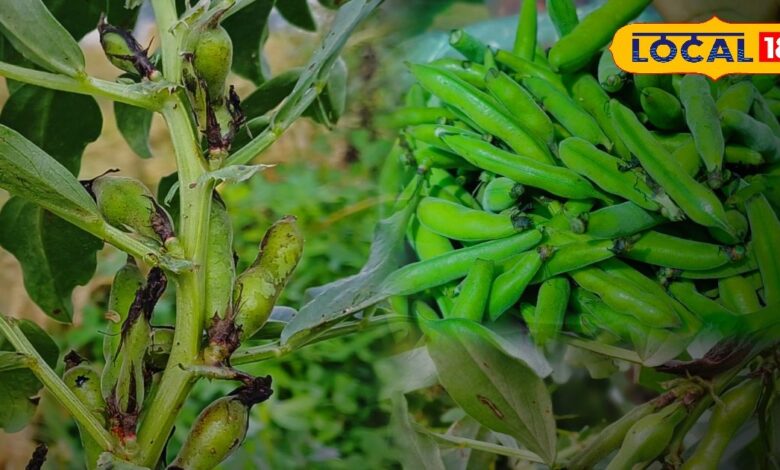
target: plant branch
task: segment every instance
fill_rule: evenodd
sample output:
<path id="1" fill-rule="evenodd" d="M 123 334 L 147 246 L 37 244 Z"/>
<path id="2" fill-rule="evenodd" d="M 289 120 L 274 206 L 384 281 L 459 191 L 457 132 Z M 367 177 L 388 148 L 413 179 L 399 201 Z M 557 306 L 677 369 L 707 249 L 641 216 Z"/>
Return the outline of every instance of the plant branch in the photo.
<path id="1" fill-rule="evenodd" d="M 238 350 L 231 358 L 231 364 L 236 365 L 258 362 L 284 356 L 304 347 L 327 340 L 352 334 L 400 324 L 406 325 L 414 323 L 411 318 L 399 315 L 390 315 L 371 318 L 368 322 L 358 321 L 343 323 L 320 333 L 310 330 L 307 335 L 303 336 L 293 344 L 280 345 L 279 340 L 264 345 Z"/>
<path id="2" fill-rule="evenodd" d="M 79 78 L 73 78 L 63 75 L 36 70 L 18 66 L 4 62 L 0 62 L 0 75 L 9 79 L 50 89 L 105 98 L 150 110 L 158 110 L 161 102 L 157 94 L 158 89 L 143 90 L 142 86 L 119 83 L 89 77 Z"/>
<path id="3" fill-rule="evenodd" d="M 175 29 L 178 22 L 178 15 L 176 9 L 175 0 L 151 0 L 151 2 L 154 12 L 160 38 L 162 51 L 163 75 L 170 82 L 176 84 L 180 84 L 182 69 L 179 54 L 180 41 Z"/>
<path id="4" fill-rule="evenodd" d="M 476 450 L 519 459 L 530 462 L 545 464 L 544 460 L 540 457 L 532 452 L 477 440 L 455 436 L 446 435 L 433 432 L 414 422 L 413 426 L 417 432 L 421 433 L 430 437 L 441 444 L 447 445 L 453 447 L 464 447 Z"/>
<path id="5" fill-rule="evenodd" d="M 568 345 L 587 350 L 595 353 L 636 364 L 642 364 L 642 360 L 636 352 L 614 346 L 568 336 L 561 336 L 560 339 Z"/>
<path id="6" fill-rule="evenodd" d="M 0 332 L 4 335 L 17 351 L 29 358 L 29 368 L 44 385 L 53 396 L 66 408 L 81 426 L 97 443 L 104 451 L 111 451 L 114 446 L 113 440 L 108 432 L 79 399 L 66 385 L 44 360 L 15 323 L 4 316 L 0 313 Z"/>
<path id="7" fill-rule="evenodd" d="M 128 234 L 105 222 L 98 230 L 87 230 L 112 245 L 152 266 L 158 266 L 169 272 L 177 274 L 193 269 L 193 264 L 186 260 L 176 258 L 164 253 L 158 248 L 154 248 L 134 238 Z"/>

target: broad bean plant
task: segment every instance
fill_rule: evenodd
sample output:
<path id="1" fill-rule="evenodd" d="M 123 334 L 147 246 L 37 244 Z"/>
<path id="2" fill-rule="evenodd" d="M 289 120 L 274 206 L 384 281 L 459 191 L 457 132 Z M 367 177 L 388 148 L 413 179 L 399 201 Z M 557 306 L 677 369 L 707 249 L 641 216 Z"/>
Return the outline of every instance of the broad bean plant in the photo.
<path id="1" fill-rule="evenodd" d="M 5 77 L 11 94 L 0 115 L 0 187 L 12 195 L 0 213 L 0 244 L 20 261 L 29 297 L 53 320 L 68 324 L 74 316 L 71 292 L 94 276 L 97 252 L 107 243 L 127 254 L 126 264 L 114 275 L 106 316 L 102 360 L 91 364 L 72 352 L 64 356 L 64 375 L 57 374 L 60 351 L 43 329 L 31 322 L 0 315 L 0 428 L 10 433 L 24 427 L 35 411 L 34 397 L 42 386 L 70 413 L 78 425 L 88 468 L 113 468 L 121 462 L 129 468 L 207 469 L 218 465 L 240 446 L 246 433 L 250 408 L 272 395 L 272 377 L 253 377 L 232 367 L 277 357 L 314 342 L 385 324 L 387 319 L 364 312 L 360 319 L 343 312 L 336 318 L 274 306 L 301 256 L 304 241 L 293 215 L 277 221 L 266 233 L 253 264 L 243 273 L 236 272 L 231 219 L 216 189 L 221 184 L 240 184 L 265 168 L 251 163 L 303 115 L 331 127 L 345 109 L 347 70 L 339 55 L 350 34 L 379 5 L 379 0 L 324 2 L 334 17 L 306 66 L 269 76 L 261 53 L 268 34 L 268 18 L 274 8 L 291 24 L 313 32 L 317 24 L 306 0 L 203 0 L 199 1 L 151 0 L 159 48 L 152 50 L 131 35 L 142 1 L 64 2 L 45 0 L 1 0 L 0 5 L 0 76 Z M 177 171 L 162 181 L 157 196 L 142 183 L 113 169 L 78 180 L 83 149 L 100 136 L 102 117 L 96 99 L 113 101 L 119 130 L 139 157 L 151 158 L 148 140 L 152 116 L 158 112 L 167 124 Z M 168 459 L 164 452 L 176 418 L 194 384 L 203 378 L 236 381 L 237 389 L 202 410 L 176 458 Z M 118 71 L 116 80 L 97 79 L 86 72 L 84 54 L 77 41 L 96 27 L 106 56 Z M 170 289 L 175 289 L 175 326 L 153 323 L 156 302 Z M 241 98 L 229 81 L 231 71 L 256 84 L 254 93 Z M 251 338 L 267 340 L 259 346 L 246 346 Z M 36 452 L 36 464 L 45 456 Z"/>

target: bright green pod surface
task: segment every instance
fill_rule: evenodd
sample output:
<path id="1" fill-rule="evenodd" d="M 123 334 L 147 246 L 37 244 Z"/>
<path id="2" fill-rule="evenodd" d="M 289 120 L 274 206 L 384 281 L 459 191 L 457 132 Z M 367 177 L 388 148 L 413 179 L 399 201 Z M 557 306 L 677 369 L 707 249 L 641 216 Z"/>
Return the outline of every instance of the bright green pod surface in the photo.
<path id="1" fill-rule="evenodd" d="M 490 261 L 499 261 L 513 255 L 524 252 L 538 245 L 542 239 L 542 233 L 538 230 L 531 230 L 503 239 L 491 241 L 453 251 L 427 260 L 409 264 L 399 269 L 386 278 L 381 287 L 382 292 L 392 295 L 406 295 L 422 291 L 461 278 L 466 275 L 474 262 L 478 259 L 482 259 Z"/>
<path id="2" fill-rule="evenodd" d="M 755 97 L 755 88 L 750 81 L 740 81 L 730 86 L 719 95 L 716 104 L 718 112 L 722 112 L 727 109 L 731 109 L 745 113 L 749 112 L 753 104 Z"/>
<path id="3" fill-rule="evenodd" d="M 762 154 L 768 162 L 773 163 L 780 160 L 780 142 L 770 127 L 747 114 L 734 110 L 728 109 L 721 112 L 721 118 L 723 131 L 727 136 L 737 136 L 744 145 Z"/>
<path id="4" fill-rule="evenodd" d="M 597 239 L 611 239 L 631 236 L 652 228 L 663 223 L 667 220 L 659 214 L 650 212 L 631 202 L 627 202 L 605 207 L 589 214 L 586 234 Z"/>
<path id="5" fill-rule="evenodd" d="M 755 312 L 761 309 L 761 304 L 755 288 L 747 278 L 742 276 L 733 276 L 718 281 L 718 290 L 721 303 L 727 308 L 733 312 L 740 314 L 746 314 Z"/>
<path id="6" fill-rule="evenodd" d="M 441 70 L 445 70 L 453 74 L 457 77 L 478 89 L 485 89 L 484 77 L 488 69 L 479 63 L 452 58 L 441 58 L 428 64 Z"/>
<path id="7" fill-rule="evenodd" d="M 650 132 L 640 123 L 635 114 L 626 107 L 613 99 L 610 105 L 615 126 L 624 136 L 624 140 L 633 153 L 639 160 L 645 170 L 665 191 L 678 206 L 695 222 L 708 227 L 718 227 L 730 233 L 734 231 L 728 224 L 723 205 L 714 193 L 686 174 L 684 170 L 656 140 Z"/>
<path id="8" fill-rule="evenodd" d="M 610 98 L 594 77 L 586 72 L 578 75 L 569 85 L 570 93 L 573 99 L 585 110 L 594 117 L 603 131 L 611 141 L 616 155 L 625 160 L 630 160 L 631 156 L 629 151 L 612 122 L 609 112 L 609 104 Z"/>
<path id="9" fill-rule="evenodd" d="M 778 248 L 780 244 L 780 221 L 764 196 L 760 194 L 747 201 L 746 205 L 748 218 L 752 235 L 752 246 L 764 285 L 764 296 L 767 304 L 772 305 L 780 301 L 780 252 Z"/>
<path id="10" fill-rule="evenodd" d="M 478 322 L 482 321 L 487 306 L 493 280 L 494 266 L 494 262 L 481 259 L 477 259 L 470 269 L 464 281 L 460 292 L 453 305 L 449 318 L 463 318 L 472 320 Z"/>
<path id="11" fill-rule="evenodd" d="M 599 145 L 610 150 L 612 145 L 593 117 L 584 110 L 563 91 L 561 91 L 544 80 L 532 77 L 528 77 L 522 80 L 523 85 L 569 132 L 590 142 L 595 145 Z"/>
<path id="12" fill-rule="evenodd" d="M 497 214 L 468 208 L 458 204 L 441 199 L 430 197 L 420 200 L 417 211 L 417 216 L 421 223 L 434 232 L 451 239 L 463 241 L 478 241 L 505 238 L 528 227 L 528 223 L 523 224 L 523 220 L 508 213 Z"/>
<path id="13" fill-rule="evenodd" d="M 514 54 L 526 60 L 534 60 L 537 44 L 537 4 L 536 0 L 523 0 L 521 5 L 513 50 Z"/>
<path id="14" fill-rule="evenodd" d="M 640 97 L 642 108 L 647 115 L 649 120 L 652 125 L 659 129 L 666 130 L 676 130 L 684 127 L 685 123 L 683 109 L 678 98 L 662 89 L 653 87 L 648 87 L 641 90 Z"/>
<path id="15" fill-rule="evenodd" d="M 501 110 L 501 106 L 490 96 L 454 76 L 448 72 L 423 65 L 412 65 L 411 70 L 417 79 L 427 90 L 436 95 L 445 102 L 461 110 L 482 129 L 504 141 L 514 149 L 533 159 L 543 162 L 552 163 L 552 158 L 548 150 L 524 129 L 519 126 L 514 119 Z"/>
<path id="16" fill-rule="evenodd" d="M 95 197 L 98 208 L 108 223 L 120 229 L 134 231 L 145 237 L 155 239 L 160 239 L 152 226 L 152 217 L 155 212 L 155 207 L 152 194 L 144 184 L 133 178 L 121 176 L 115 176 L 108 174 L 99 177 L 92 182 L 91 189 Z"/>
<path id="17" fill-rule="evenodd" d="M 485 54 L 487 50 L 487 46 L 472 35 L 462 29 L 456 29 L 451 31 L 449 38 L 449 44 L 456 50 L 461 53 L 464 57 L 470 61 L 478 63 L 482 63 L 485 58 Z"/>
<path id="18" fill-rule="evenodd" d="M 548 115 L 536 102 L 531 94 L 518 83 L 504 73 L 492 68 L 487 74 L 485 80 L 488 91 L 500 102 L 504 105 L 512 116 L 519 120 L 543 142 L 552 142 L 554 135 L 553 123 Z"/>
<path id="19" fill-rule="evenodd" d="M 721 183 L 721 172 L 725 147 L 725 140 L 718 117 L 719 115 L 717 107 L 711 92 L 708 80 L 702 75 L 685 75 L 680 84 L 680 99 L 685 109 L 685 118 L 695 142 L 699 154 L 708 172 L 709 182 L 712 187 L 719 187 Z"/>
<path id="20" fill-rule="evenodd" d="M 489 318 L 493 321 L 499 318 L 513 305 L 518 301 L 542 265 L 545 257 L 540 250 L 534 250 L 518 255 L 513 258 L 512 266 L 508 270 L 496 277 L 491 287 L 488 305 Z"/>
<path id="21" fill-rule="evenodd" d="M 548 64 L 541 64 L 536 61 L 527 60 L 504 50 L 497 50 L 495 57 L 497 62 L 512 71 L 518 80 L 529 77 L 534 77 L 544 80 L 561 91 L 565 92 L 561 77 L 550 69 Z"/>
<path id="22" fill-rule="evenodd" d="M 561 277 L 556 277 L 548 280 L 542 283 L 540 287 L 535 312 L 535 317 L 537 325 L 536 334 L 534 337 L 535 342 L 541 346 L 556 338 L 561 329 L 569 301 L 571 286 L 569 280 Z"/>
<path id="23" fill-rule="evenodd" d="M 547 11 L 554 26 L 560 39 L 570 33 L 579 23 L 576 6 L 574 0 L 546 0 Z"/>
<path id="24" fill-rule="evenodd" d="M 636 17 L 650 4 L 650 0 L 608 0 L 603 5 L 584 18 L 571 32 L 556 43 L 550 51 L 549 60 L 553 68 L 563 73 L 571 73 L 587 65 L 598 51 L 609 43 L 618 29 Z"/>
<path id="25" fill-rule="evenodd" d="M 602 89 L 610 93 L 616 93 L 623 89 L 628 79 L 627 74 L 615 64 L 612 53 L 607 47 L 601 54 L 599 60 L 597 72 L 598 81 Z"/>
<path id="26" fill-rule="evenodd" d="M 510 208 L 516 205 L 525 191 L 525 187 L 506 177 L 493 178 L 493 179 L 485 185 L 479 197 L 483 209 L 490 212 L 497 213 Z"/>
<path id="27" fill-rule="evenodd" d="M 738 261 L 744 258 L 745 252 L 744 247 L 729 247 L 691 240 L 681 238 L 653 231 L 647 231 L 637 241 L 628 241 L 628 247 L 621 255 L 644 263 L 676 269 L 687 270 L 706 270 L 718 268 L 733 261 Z"/>
<path id="28" fill-rule="evenodd" d="M 702 162 L 695 144 L 692 140 L 690 142 L 679 147 L 672 153 L 672 157 L 675 162 L 683 168 L 686 173 L 692 177 L 696 177 L 699 173 L 702 166 Z"/>
<path id="29" fill-rule="evenodd" d="M 452 243 L 449 239 L 430 230 L 420 223 L 418 219 L 414 218 L 410 223 L 409 236 L 412 245 L 420 260 L 425 260 L 449 252 L 454 250 Z"/>
<path id="30" fill-rule="evenodd" d="M 206 82 L 209 98 L 212 103 L 223 101 L 225 93 L 225 84 L 233 62 L 233 44 L 229 34 L 223 27 L 218 26 L 214 28 L 206 29 L 199 34 L 193 53 L 193 63 L 197 75 Z"/>
<path id="31" fill-rule="evenodd" d="M 206 283 L 204 303 L 207 321 L 211 321 L 212 317 L 224 318 L 231 302 L 234 282 L 236 277 L 233 244 L 233 230 L 231 220 L 223 201 L 216 196 L 212 201 L 209 219 L 209 226 L 208 243 L 206 255 Z"/>
<path id="32" fill-rule="evenodd" d="M 584 199 L 591 198 L 604 199 L 603 195 L 598 192 L 587 180 L 567 168 L 545 164 L 529 158 L 502 150 L 484 141 L 456 135 L 454 136 L 444 136 L 443 140 L 458 154 L 479 168 L 511 179 L 524 185 L 539 188 L 558 196 L 576 199 Z"/>

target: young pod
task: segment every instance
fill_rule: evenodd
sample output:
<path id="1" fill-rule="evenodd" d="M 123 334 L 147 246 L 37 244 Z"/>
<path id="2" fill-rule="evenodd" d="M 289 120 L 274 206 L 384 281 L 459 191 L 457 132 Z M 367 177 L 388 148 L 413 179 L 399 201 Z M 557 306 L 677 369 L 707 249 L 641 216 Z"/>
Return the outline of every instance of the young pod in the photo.
<path id="1" fill-rule="evenodd" d="M 218 104 L 223 101 L 225 93 L 227 77 L 231 69 L 233 58 L 233 44 L 229 34 L 221 25 L 210 25 L 198 33 L 193 52 L 193 66 L 198 77 L 205 81 L 210 103 Z"/>
<path id="2" fill-rule="evenodd" d="M 681 128 L 685 125 L 683 109 L 678 99 L 672 94 L 662 89 L 653 87 L 641 89 L 640 100 L 642 108 L 647 115 L 649 120 L 652 125 L 659 129 L 668 130 L 675 130 Z"/>
<path id="3" fill-rule="evenodd" d="M 115 227 L 137 233 L 145 237 L 166 242 L 174 237 L 173 226 L 169 215 L 155 200 L 152 194 L 144 184 L 134 178 L 105 174 L 83 184 L 93 196 L 100 212 L 106 221 Z"/>
<path id="4" fill-rule="evenodd" d="M 540 345 L 543 345 L 555 338 L 561 329 L 570 297 L 571 287 L 568 279 L 561 277 L 556 277 L 543 282 L 540 287 L 534 316 L 536 328 L 533 337 L 535 342 Z"/>
<path id="5" fill-rule="evenodd" d="M 161 371 L 165 369 L 173 344 L 175 334 L 175 330 L 170 327 L 154 327 L 152 331 L 146 355 L 146 365 L 148 370 L 155 371 Z"/>
<path id="6" fill-rule="evenodd" d="M 477 322 L 481 322 L 488 302 L 491 284 L 493 282 L 494 262 L 479 259 L 474 262 L 464 281 L 460 292 L 455 301 L 451 312 L 448 318 L 466 318 Z"/>
<path id="7" fill-rule="evenodd" d="M 136 74 L 148 79 L 155 79 L 159 77 L 159 73 L 152 64 L 148 56 L 148 50 L 143 48 L 132 35 L 129 31 L 109 24 L 105 21 L 105 17 L 102 15 L 98 26 L 98 30 L 100 37 L 100 42 L 106 56 L 113 65 L 122 70 L 132 74 Z"/>
<path id="8" fill-rule="evenodd" d="M 545 260 L 550 256 L 551 248 L 543 246 L 536 250 L 530 251 L 517 255 L 511 259 L 511 267 L 497 277 L 491 286 L 488 307 L 488 313 L 491 320 L 495 321 L 520 299 L 525 290 L 541 267 Z"/>
<path id="9" fill-rule="evenodd" d="M 67 368 L 63 376 L 63 380 L 66 385 L 98 420 L 101 424 L 105 424 L 105 414 L 106 405 L 101 392 L 99 375 L 92 367 L 85 363 L 80 363 L 72 367 Z M 78 425 L 84 453 L 86 468 L 90 470 L 96 468 L 97 461 L 103 450 L 93 438 Z"/>
<path id="10" fill-rule="evenodd" d="M 175 460 L 168 466 L 168 470 L 209 470 L 214 468 L 226 459 L 239 447 L 246 437 L 250 411 L 252 406 L 268 399 L 271 394 L 271 376 L 258 378 L 250 385 L 239 388 L 228 396 L 217 399 L 205 408 L 196 419 Z"/>
<path id="11" fill-rule="evenodd" d="M 107 317 L 108 323 L 103 340 L 103 354 L 106 364 L 115 357 L 121 343 L 121 327 L 126 319 L 138 291 L 145 283 L 145 279 L 134 259 L 128 256 L 126 264 L 117 272 L 113 280 L 109 297 Z"/>
<path id="12" fill-rule="evenodd" d="M 609 464 L 606 470 L 630 470 L 637 464 L 649 462 L 655 459 L 665 450 L 672 438 L 677 424 L 685 418 L 687 414 L 684 407 L 681 403 L 675 403 L 660 411 L 644 417 L 635 422 L 628 431 L 617 454 Z"/>
<path id="13" fill-rule="evenodd" d="M 617 93 L 623 88 L 627 81 L 627 74 L 616 65 L 611 51 L 607 47 L 602 53 L 599 59 L 597 75 L 599 83 L 603 89 L 609 93 Z"/>
<path id="14" fill-rule="evenodd" d="M 266 323 L 276 301 L 301 258 L 304 240 L 294 217 L 287 216 L 274 224 L 266 233 L 260 245 L 260 251 L 254 263 L 238 277 L 233 296 L 233 301 L 237 308 L 235 323 L 241 330 L 241 339 L 251 338 Z"/>
<path id="15" fill-rule="evenodd" d="M 622 255 L 628 258 L 646 263 L 669 268 L 685 270 L 703 270 L 714 269 L 729 263 L 739 261 L 745 257 L 746 252 L 743 246 L 728 247 L 676 237 L 658 232 L 649 231 L 639 236 L 637 241 L 629 240 Z"/>
<path id="16" fill-rule="evenodd" d="M 480 195 L 481 204 L 483 209 L 489 212 L 496 213 L 509 209 L 517 204 L 520 198 L 524 194 L 525 190 L 523 185 L 519 184 L 508 178 L 504 177 L 499 177 L 493 179 L 485 185 Z"/>
<path id="17" fill-rule="evenodd" d="M 231 221 L 224 203 L 215 191 L 210 210 L 208 242 L 205 267 L 206 271 L 206 286 L 204 298 L 205 310 L 207 320 L 215 317 L 224 318 L 231 303 L 234 284 L 236 273 L 233 246 L 233 230 Z"/>
<path id="18" fill-rule="evenodd" d="M 506 213 L 496 214 L 468 208 L 458 204 L 437 198 L 428 197 L 421 200 L 418 206 L 417 216 L 422 224 L 434 232 L 451 239 L 465 241 L 477 241 L 504 238 L 530 227 L 530 223 L 523 215 Z M 455 225 L 453 221 L 459 221 Z"/>

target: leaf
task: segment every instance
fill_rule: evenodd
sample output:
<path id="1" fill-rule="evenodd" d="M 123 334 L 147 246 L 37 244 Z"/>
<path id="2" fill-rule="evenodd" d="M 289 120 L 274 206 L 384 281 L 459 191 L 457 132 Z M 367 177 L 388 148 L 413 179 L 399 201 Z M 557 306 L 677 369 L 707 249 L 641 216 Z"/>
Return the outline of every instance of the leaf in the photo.
<path id="1" fill-rule="evenodd" d="M 104 246 L 101 241 L 66 221 L 42 209 L 34 203 L 15 197 L 7 202 L 0 212 L 0 244 L 18 259 L 22 266 L 26 290 L 32 299 L 46 314 L 60 322 L 70 322 L 73 315 L 71 296 L 73 290 L 76 286 L 86 284 L 95 272 L 96 264 L 96 252 Z"/>
<path id="2" fill-rule="evenodd" d="M 134 10 L 130 7 L 125 8 L 125 0 L 82 1 L 75 8 L 73 0 L 43 0 L 48 9 L 69 33 L 79 41 L 87 34 L 96 29 L 101 13 L 105 12 L 110 24 L 132 30 L 136 20 L 139 10 Z"/>
<path id="3" fill-rule="evenodd" d="M 13 129 L 0 124 L 0 187 L 13 194 L 35 202 L 61 216 L 82 220 L 86 223 L 95 223 L 102 219 L 93 200 L 75 177 L 61 164 Z"/>
<path id="4" fill-rule="evenodd" d="M 24 354 L 8 351 L 0 351 L 0 373 L 10 371 L 21 369 L 29 367 L 29 360 Z"/>
<path id="5" fill-rule="evenodd" d="M 316 31 L 317 26 L 308 4 L 308 0 L 281 0 L 275 5 L 280 14 L 291 24 L 307 31 Z"/>
<path id="6" fill-rule="evenodd" d="M 431 438 L 416 431 L 413 425 L 412 418 L 409 413 L 406 398 L 401 394 L 395 394 L 392 399 L 393 405 L 392 419 L 395 428 L 396 444 L 400 447 L 398 456 L 404 469 L 415 470 L 419 469 L 432 470 L 445 470 L 440 451 L 437 445 Z"/>
<path id="7" fill-rule="evenodd" d="M 281 336 L 281 343 L 285 344 L 297 334 L 340 321 L 386 298 L 387 294 L 380 289 L 382 281 L 402 264 L 405 257 L 405 234 L 410 219 L 416 208 L 419 191 L 418 187 L 408 204 L 388 218 L 380 221 L 375 231 L 370 254 L 365 265 L 358 274 L 321 287 L 319 294 L 301 308 L 300 312 L 285 328 Z"/>
<path id="8" fill-rule="evenodd" d="M 83 73 L 85 65 L 84 56 L 77 42 L 49 11 L 41 0 L 0 0 L 0 31 L 18 51 L 31 61 L 47 70 L 73 76 Z"/>
<path id="9" fill-rule="evenodd" d="M 9 126 L 53 157 L 74 175 L 78 175 L 82 155 L 87 145 L 99 138 L 102 128 L 102 118 L 101 111 L 93 97 L 51 90 L 29 85 L 25 85 L 11 95 L 0 114 L 0 124 Z"/>
<path id="10" fill-rule="evenodd" d="M 348 72 L 347 65 L 343 59 L 339 57 L 332 69 L 325 87 L 317 98 L 306 111 L 304 115 L 311 118 L 321 124 L 331 127 L 336 124 L 343 114 L 346 107 Z"/>
<path id="11" fill-rule="evenodd" d="M 16 432 L 22 429 L 33 416 L 37 403 L 33 398 L 43 386 L 31 371 L 26 369 L 16 369 L 14 370 L 0 370 L 0 422 L 0 428 L 8 432 Z M 20 320 L 17 325 L 49 366 L 55 367 L 59 354 L 58 347 L 48 334 L 34 323 L 26 320 Z M 10 343 L 0 334 L 0 351 L 14 351 Z M 1 353 L 5 355 L 10 353 Z"/>
<path id="12" fill-rule="evenodd" d="M 115 101 L 114 106 L 115 117 L 118 129 L 128 144 L 135 153 L 143 158 L 151 158 L 152 154 L 149 145 L 149 138 L 153 115 L 151 111 Z"/>
<path id="13" fill-rule="evenodd" d="M 455 402 L 477 421 L 494 431 L 510 435 L 549 464 L 554 463 L 556 450 L 556 428 L 550 396 L 543 381 L 527 363 L 506 351 L 497 335 L 483 326 L 468 320 L 455 318 L 444 320 L 425 320 L 421 325 L 427 337 L 427 347 L 436 366 L 441 383 Z"/>
<path id="14" fill-rule="evenodd" d="M 161 202 L 163 206 L 171 216 L 175 224 L 177 224 L 180 216 L 180 200 L 178 194 L 178 173 L 176 172 L 162 178 L 158 184 L 157 197 L 157 201 Z"/>
<path id="15" fill-rule="evenodd" d="M 224 167 L 220 169 L 203 174 L 198 180 L 199 184 L 204 184 L 211 179 L 215 184 L 228 183 L 239 183 L 249 179 L 259 172 L 263 171 L 268 168 L 275 166 L 271 165 L 257 164 L 259 165 L 236 165 Z"/>
<path id="16" fill-rule="evenodd" d="M 268 35 L 268 19 L 275 2 L 271 0 L 257 0 L 239 11 L 240 13 L 227 17 L 221 24 L 228 31 L 234 46 L 234 57 L 232 70 L 239 75 L 257 84 L 262 83 L 265 79 L 266 74 L 264 72 L 262 50 Z M 281 0 L 280 3 L 285 3 L 289 0 Z"/>
<path id="17" fill-rule="evenodd" d="M 264 326 L 252 336 L 252 340 L 274 339 L 278 338 L 286 325 L 298 314 L 297 310 L 293 308 L 284 306 L 275 306 L 268 320 Z"/>
<path id="18" fill-rule="evenodd" d="M 382 384 L 381 398 L 384 399 L 398 393 L 404 394 L 435 385 L 437 381 L 435 366 L 425 347 L 420 347 L 379 360 L 374 363 L 375 371 Z"/>
<path id="19" fill-rule="evenodd" d="M 303 68 L 293 68 L 283 72 L 267 81 L 262 84 L 241 102 L 242 109 L 249 119 L 255 118 L 264 115 L 279 105 L 293 90 L 302 73 Z"/>
<path id="20" fill-rule="evenodd" d="M 317 82 L 324 82 L 319 85 L 324 86 L 331 69 L 347 40 L 356 27 L 380 4 L 382 0 L 352 0 L 338 10 L 331 27 L 322 43 L 304 68 L 305 72 L 301 76 L 292 92 L 285 101 L 275 116 L 274 121 L 280 121 L 284 123 L 290 123 L 302 114 L 316 98 L 317 94 L 316 88 Z"/>

